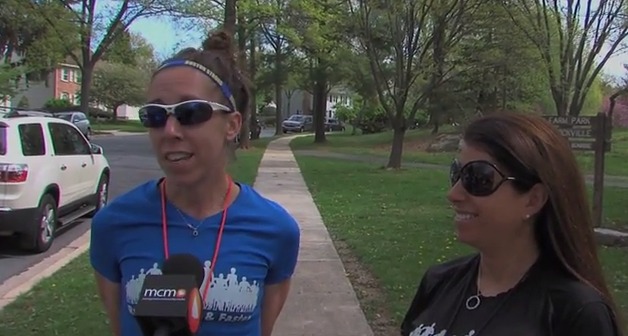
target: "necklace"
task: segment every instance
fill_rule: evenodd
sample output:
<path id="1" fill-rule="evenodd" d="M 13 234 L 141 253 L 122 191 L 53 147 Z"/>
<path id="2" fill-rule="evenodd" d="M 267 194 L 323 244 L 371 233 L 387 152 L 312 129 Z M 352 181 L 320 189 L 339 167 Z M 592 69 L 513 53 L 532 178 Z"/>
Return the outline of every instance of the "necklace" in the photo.
<path id="1" fill-rule="evenodd" d="M 228 209 L 228 201 L 229 201 L 233 185 L 234 184 L 230 176 L 227 176 L 228 186 L 223 206 L 220 224 L 217 235 L 209 271 L 210 277 L 206 283 L 205 287 L 202 291 L 201 295 L 204 300 L 207 300 L 212 278 L 216 264 L 222 241 L 223 233 L 226 222 Z M 164 255 L 166 260 L 169 259 L 169 241 L 168 236 L 167 211 L 167 205 L 165 184 L 165 180 L 162 180 L 160 185 L 161 201 L 162 232 L 163 238 Z"/>
<path id="2" fill-rule="evenodd" d="M 195 237 L 197 237 L 199 233 L 198 230 L 205 220 L 201 221 L 196 227 L 190 224 L 186 219 L 182 212 L 177 208 L 176 209 L 179 215 L 184 222 L 192 231 L 192 235 Z"/>
<path id="3" fill-rule="evenodd" d="M 465 304 L 466 309 L 471 311 L 477 309 L 481 305 L 481 301 L 482 294 L 480 289 L 481 273 L 481 268 L 478 262 L 478 274 L 476 282 L 476 288 L 477 286 L 476 294 L 472 295 L 466 299 Z M 510 291 L 514 290 L 514 288 L 518 287 L 527 277 L 532 267 L 530 267 L 513 287 Z"/>

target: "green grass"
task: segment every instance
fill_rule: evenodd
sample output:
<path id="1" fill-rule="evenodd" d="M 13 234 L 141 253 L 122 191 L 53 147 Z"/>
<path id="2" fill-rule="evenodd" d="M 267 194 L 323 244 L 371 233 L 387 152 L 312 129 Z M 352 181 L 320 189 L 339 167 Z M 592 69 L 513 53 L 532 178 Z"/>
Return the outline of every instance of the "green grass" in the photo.
<path id="1" fill-rule="evenodd" d="M 325 222 L 334 240 L 341 240 L 347 244 L 366 268 L 376 277 L 385 295 L 385 302 L 362 301 L 366 315 L 371 315 L 383 305 L 398 325 L 410 302 L 420 279 L 428 266 L 469 253 L 470 249 L 455 241 L 452 224 L 452 215 L 445 198 L 448 189 L 446 172 L 439 170 L 416 170 L 386 171 L 367 164 L 337 160 L 323 159 L 296 155 L 299 165 Z M 615 296 L 624 314 L 628 317 L 628 249 L 610 248 L 601 248 L 601 257 Z M 614 207 L 625 207 L 625 200 L 623 204 L 610 202 L 609 213 L 626 213 Z M 341 177 L 341 183 L 332 176 Z"/>
<path id="2" fill-rule="evenodd" d="M 298 138 L 291 142 L 292 149 L 318 150 L 361 155 L 368 155 L 380 157 L 384 160 L 388 157 L 392 138 L 392 132 L 386 132 L 374 134 L 353 136 L 348 132 L 329 135 L 325 144 L 314 144 L 311 137 Z M 424 150 L 424 146 L 436 137 L 430 134 L 430 130 L 421 129 L 419 130 L 411 130 L 406 133 L 403 155 L 404 162 L 415 162 L 448 165 L 455 154 L 450 152 L 438 153 L 429 153 Z M 628 129 L 615 129 L 613 133 L 613 141 L 611 151 L 606 156 L 606 175 L 628 176 Z M 593 172 L 593 153 L 577 153 L 577 158 L 583 171 L 589 174 Z"/>
<path id="3" fill-rule="evenodd" d="M 92 129 L 96 132 L 103 132 L 115 130 L 125 132 L 135 132 L 133 133 L 142 132 L 146 132 L 146 128 L 137 120 L 121 120 L 115 121 L 109 120 L 111 121 L 92 121 L 91 123 Z"/>
<path id="4" fill-rule="evenodd" d="M 96 292 L 95 282 L 93 278 L 93 271 L 89 263 L 88 254 L 87 253 L 74 260 L 57 273 L 39 283 L 29 292 L 21 296 L 17 300 L 0 311 L 0 335 L 43 336 L 111 336 L 101 304 Z M 269 139 L 251 141 L 251 149 L 237 152 L 237 159 L 230 168 L 230 172 L 237 181 L 252 184 L 255 178 L 258 166 Z"/>

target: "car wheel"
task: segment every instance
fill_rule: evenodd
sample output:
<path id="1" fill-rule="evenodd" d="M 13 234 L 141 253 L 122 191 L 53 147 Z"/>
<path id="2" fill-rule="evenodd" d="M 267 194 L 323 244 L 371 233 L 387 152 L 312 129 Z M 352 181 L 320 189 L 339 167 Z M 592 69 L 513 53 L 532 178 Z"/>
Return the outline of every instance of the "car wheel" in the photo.
<path id="1" fill-rule="evenodd" d="M 304 127 L 300 127 L 299 132 L 302 133 L 304 132 Z"/>
<path id="2" fill-rule="evenodd" d="M 88 214 L 88 217 L 92 217 L 100 210 L 106 206 L 108 202 L 109 192 L 109 177 L 107 174 L 103 173 L 100 178 L 96 193 L 94 196 L 94 204 L 96 208 Z"/>
<path id="3" fill-rule="evenodd" d="M 45 252 L 51 247 L 55 237 L 55 233 L 57 226 L 57 203 L 51 194 L 45 194 L 40 201 L 36 217 L 31 225 L 33 225 L 29 233 L 22 233 L 20 242 L 23 249 L 39 253 Z"/>

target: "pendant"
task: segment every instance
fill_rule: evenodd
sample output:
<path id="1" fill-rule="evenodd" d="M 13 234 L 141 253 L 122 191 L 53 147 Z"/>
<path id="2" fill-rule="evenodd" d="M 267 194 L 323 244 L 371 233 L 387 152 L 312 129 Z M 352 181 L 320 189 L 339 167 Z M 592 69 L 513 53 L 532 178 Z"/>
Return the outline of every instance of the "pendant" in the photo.
<path id="1" fill-rule="evenodd" d="M 468 310 L 474 310 L 480 306 L 481 300 L 479 295 L 472 295 L 474 296 L 470 296 L 466 301 L 465 305 Z"/>
<path id="2" fill-rule="evenodd" d="M 193 229 L 192 235 L 195 237 L 199 236 L 197 235 L 199 234 L 197 229 L 195 229 L 197 228 Z"/>

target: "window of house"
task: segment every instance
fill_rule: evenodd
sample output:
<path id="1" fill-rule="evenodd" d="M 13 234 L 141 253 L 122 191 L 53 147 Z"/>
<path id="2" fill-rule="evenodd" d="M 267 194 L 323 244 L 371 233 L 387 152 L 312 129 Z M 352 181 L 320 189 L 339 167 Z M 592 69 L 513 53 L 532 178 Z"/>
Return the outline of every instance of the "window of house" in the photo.
<path id="1" fill-rule="evenodd" d="M 333 96 L 331 95 L 329 95 L 329 102 L 333 102 Z"/>
<path id="2" fill-rule="evenodd" d="M 77 83 L 81 83 L 81 73 L 80 69 L 78 69 L 74 71 L 75 75 L 75 82 Z"/>
<path id="3" fill-rule="evenodd" d="M 61 76 L 61 80 L 66 82 L 70 80 L 70 73 L 69 69 L 63 68 L 62 68 L 61 72 L 62 72 Z"/>
<path id="4" fill-rule="evenodd" d="M 62 92 L 60 98 L 66 100 L 70 101 L 70 94 L 66 92 Z"/>

